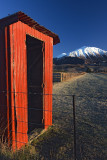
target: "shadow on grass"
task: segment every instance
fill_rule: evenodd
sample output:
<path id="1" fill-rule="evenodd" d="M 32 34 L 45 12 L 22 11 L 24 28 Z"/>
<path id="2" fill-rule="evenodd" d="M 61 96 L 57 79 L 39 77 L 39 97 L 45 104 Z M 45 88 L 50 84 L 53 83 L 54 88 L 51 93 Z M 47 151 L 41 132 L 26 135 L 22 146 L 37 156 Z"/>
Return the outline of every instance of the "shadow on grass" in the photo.
<path id="1" fill-rule="evenodd" d="M 69 144 L 69 138 L 68 134 L 59 128 L 54 126 L 51 127 L 49 127 L 47 131 L 43 133 L 37 138 L 32 141 L 32 145 L 35 146 L 35 149 L 39 156 L 38 160 L 39 159 L 45 158 L 43 159 L 48 160 L 52 160 L 56 159 L 54 160 L 69 159 L 67 158 L 71 159 L 72 152 L 71 151 L 71 140 Z"/>
<path id="2" fill-rule="evenodd" d="M 71 160 L 73 154 L 72 143 L 72 139 L 68 133 L 57 126 L 52 126 L 47 129 L 48 130 L 43 130 L 40 135 L 39 135 L 35 138 L 34 138 L 32 142 L 31 142 L 27 145 L 20 149 L 19 151 L 13 152 L 7 148 L 4 147 L 6 146 L 2 144 L 4 148 L 5 149 L 1 148 L 3 149 L 0 148 L 0 160 L 69 160 L 67 159 Z"/>

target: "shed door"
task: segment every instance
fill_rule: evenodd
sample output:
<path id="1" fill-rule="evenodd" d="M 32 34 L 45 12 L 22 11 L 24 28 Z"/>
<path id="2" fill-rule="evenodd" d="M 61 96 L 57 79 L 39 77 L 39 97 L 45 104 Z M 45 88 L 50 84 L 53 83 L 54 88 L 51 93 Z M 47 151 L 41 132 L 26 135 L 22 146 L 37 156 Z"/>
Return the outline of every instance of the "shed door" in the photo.
<path id="1" fill-rule="evenodd" d="M 26 36 L 27 52 L 27 72 L 28 90 L 28 134 L 36 128 L 41 128 L 43 125 L 43 86 L 44 88 L 43 81 L 43 42 L 35 38 L 28 35 Z"/>

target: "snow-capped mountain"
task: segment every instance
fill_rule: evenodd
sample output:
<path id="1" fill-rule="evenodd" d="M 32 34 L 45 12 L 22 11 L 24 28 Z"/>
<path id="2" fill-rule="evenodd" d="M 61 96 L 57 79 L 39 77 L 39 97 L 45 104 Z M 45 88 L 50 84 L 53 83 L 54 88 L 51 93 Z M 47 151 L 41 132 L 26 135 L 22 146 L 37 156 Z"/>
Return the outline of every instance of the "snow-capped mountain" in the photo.
<path id="1" fill-rule="evenodd" d="M 69 56 L 72 57 L 78 57 L 91 58 L 92 56 L 96 57 L 103 56 L 107 56 L 107 51 L 105 51 L 99 48 L 93 47 L 87 47 L 85 46 L 79 49 L 69 53 Z"/>
<path id="2" fill-rule="evenodd" d="M 104 65 L 106 64 L 107 66 L 107 51 L 105 51 L 99 48 L 93 47 L 87 47 L 85 46 L 81 48 L 69 53 L 68 55 L 65 53 L 60 54 L 60 55 L 55 58 L 54 59 L 54 64 L 99 64 L 103 63 Z"/>

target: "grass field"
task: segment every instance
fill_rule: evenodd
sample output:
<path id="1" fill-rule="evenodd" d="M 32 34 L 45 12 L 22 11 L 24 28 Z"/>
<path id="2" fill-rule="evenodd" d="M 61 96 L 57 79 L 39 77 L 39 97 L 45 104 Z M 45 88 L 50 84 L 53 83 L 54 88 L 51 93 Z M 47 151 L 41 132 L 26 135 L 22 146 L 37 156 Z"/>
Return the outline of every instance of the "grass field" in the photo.
<path id="1" fill-rule="evenodd" d="M 107 74 L 102 74 L 98 73 L 98 74 L 91 73 L 87 74 L 77 77 L 75 77 L 68 81 L 54 84 L 53 89 L 53 126 L 48 129 L 47 131 L 43 131 L 37 138 L 34 138 L 32 142 L 22 150 L 12 154 L 9 150 L 4 148 L 0 150 L 0 160 L 6 159 L 11 160 L 34 160 L 32 159 L 39 160 L 73 160 L 73 128 L 72 95 L 75 95 L 76 101 L 76 127 L 77 149 L 77 160 L 107 160 L 107 152 L 106 148 L 107 142 L 107 135 L 106 137 L 107 129 L 107 110 L 106 112 L 107 104 Z"/>
<path id="2" fill-rule="evenodd" d="M 75 78 L 70 81 L 65 82 L 57 84 L 54 85 L 53 92 L 54 94 L 71 95 L 75 95 L 76 97 L 76 124 L 77 136 L 76 134 L 77 140 L 77 156 L 78 160 L 83 160 L 87 159 L 94 160 L 106 160 L 107 158 L 106 152 L 107 153 L 106 147 L 107 141 L 106 137 L 107 129 L 107 94 L 107 75 L 105 74 L 86 74 L 82 76 L 79 77 L 81 78 L 75 79 Z M 73 128 L 72 107 L 72 96 L 54 96 L 53 99 L 53 123 L 55 124 L 59 124 L 63 130 L 67 132 L 68 134 L 68 142 L 65 143 L 65 145 L 70 146 L 71 142 L 73 143 Z M 65 156 L 69 155 L 68 160 L 70 157 L 72 152 L 71 151 Z M 74 149 L 71 146 L 72 150 Z M 66 150 L 70 150 L 70 148 Z"/>

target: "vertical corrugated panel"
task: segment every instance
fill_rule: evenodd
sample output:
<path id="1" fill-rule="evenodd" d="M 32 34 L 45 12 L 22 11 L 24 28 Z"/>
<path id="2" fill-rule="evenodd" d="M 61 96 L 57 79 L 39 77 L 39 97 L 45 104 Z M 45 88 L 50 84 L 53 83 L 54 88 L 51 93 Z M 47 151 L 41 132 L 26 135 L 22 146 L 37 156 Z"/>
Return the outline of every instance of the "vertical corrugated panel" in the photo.
<path id="1" fill-rule="evenodd" d="M 50 70 L 50 40 L 48 36 L 47 39 L 47 66 L 48 72 L 47 76 L 48 86 L 47 85 L 48 93 L 48 98 L 47 96 L 48 100 L 48 106 L 47 119 L 47 128 L 50 124 L 50 115 L 49 117 L 50 111 L 50 96 L 51 98 L 50 91 L 50 77 L 51 79 Z"/>
<path id="2" fill-rule="evenodd" d="M 24 96 L 22 95 L 24 95 L 23 91 L 24 93 L 23 78 L 24 80 L 23 73 L 24 67 L 23 62 L 24 64 L 23 54 L 24 56 L 23 49 L 23 30 L 22 25 L 19 24 L 21 23 L 17 23 L 17 32 L 18 36 L 17 34 L 18 40 L 18 48 L 16 49 L 19 49 L 20 56 L 17 55 L 18 57 L 17 63 L 21 62 L 20 63 L 20 71 L 19 69 L 20 77 L 20 81 L 21 81 L 19 86 L 18 87 L 18 92 L 20 92 L 22 93 L 19 93 L 20 97 L 20 103 L 19 105 L 19 101 L 17 105 L 20 107 L 18 107 L 19 113 L 19 126 L 20 124 L 19 133 L 19 137 L 18 137 L 20 140 L 20 144 L 18 145 L 17 143 L 17 147 L 19 148 L 23 145 L 24 141 L 23 136 L 23 128 L 25 123 L 24 114 Z M 19 79 L 19 77 L 17 80 L 17 84 Z M 20 35 L 18 34 L 19 32 L 20 34 Z"/>
<path id="3" fill-rule="evenodd" d="M 20 142 L 22 141 L 22 137 L 20 135 L 21 132 L 18 131 L 21 131 L 22 125 L 22 123 L 20 123 L 20 108 L 19 108 L 21 104 L 21 100 L 23 99 L 19 98 L 20 96 L 20 94 L 18 92 L 18 83 L 17 78 L 18 74 L 17 70 L 17 66 L 18 64 L 20 68 L 21 64 L 19 60 L 19 64 L 17 58 L 17 57 L 20 58 L 20 46 L 18 46 L 18 41 L 20 40 L 17 33 L 18 33 L 17 23 L 14 24 L 13 25 L 13 31 L 14 45 L 13 43 L 14 47 L 14 51 L 13 56 L 14 60 L 14 64 L 13 68 L 14 67 L 13 71 L 14 81 L 13 79 L 14 86 L 14 90 L 15 94 L 14 99 L 15 97 L 14 101 L 15 101 L 14 105 L 15 113 L 14 112 L 15 116 L 15 123 L 16 139 L 16 144 L 17 148 L 19 146 L 20 148 Z M 19 84 L 21 80 L 19 78 Z M 21 79 L 21 75 L 19 75 L 20 77 Z M 19 73 L 21 74 L 20 70 Z"/>
<path id="4" fill-rule="evenodd" d="M 18 149 L 24 144 L 20 143 L 23 142 L 23 134 L 22 136 L 23 123 L 24 119 L 23 121 L 23 97 L 22 98 L 23 94 L 22 92 L 23 86 L 22 87 L 23 77 L 23 68 L 22 70 L 23 61 L 22 56 L 23 56 L 21 52 L 22 52 L 22 39 L 21 39 L 22 37 L 20 36 L 23 36 L 21 32 L 19 23 L 16 23 L 16 38 L 15 40 L 17 44 L 17 48 L 16 48 L 17 50 L 16 54 L 17 58 L 16 59 L 16 65 L 18 64 L 19 66 L 19 68 L 16 67 L 16 74 L 17 72 L 16 79 L 16 84 L 15 82 L 16 90 L 16 95 L 17 93 L 16 99 L 18 96 L 18 100 L 16 101 L 17 113 L 17 133 L 18 131 L 17 138 L 17 147 Z"/>
<path id="5" fill-rule="evenodd" d="M 21 146 L 21 142 L 23 142 L 22 136 L 23 120 L 22 121 L 23 113 L 23 106 L 22 91 L 23 73 L 22 69 L 23 61 L 22 57 L 23 55 L 21 53 L 22 48 L 21 47 L 21 38 L 20 27 L 17 22 L 16 24 L 15 22 L 14 27 L 15 43 L 16 44 L 15 47 L 16 47 L 15 54 L 15 73 L 18 73 L 16 74 L 15 75 L 15 90 L 16 94 L 15 99 L 16 111 L 17 127 L 17 148 L 19 149 Z M 17 65 L 19 65 L 19 69 L 18 71 Z M 17 99 L 18 96 L 18 101 Z"/>
<path id="6" fill-rule="evenodd" d="M 46 110 L 47 110 L 45 114 L 45 128 L 48 128 L 49 125 L 52 125 L 52 111 L 51 113 L 52 109 L 52 58 L 53 60 L 52 51 L 52 47 L 53 49 L 52 42 L 52 38 L 48 37 L 47 37 L 46 41 L 45 56 L 45 83 L 47 84 L 46 87 L 45 94 L 49 94 L 45 97 L 47 97 L 45 100 L 47 104 L 46 105 Z"/>
<path id="7" fill-rule="evenodd" d="M 24 58 L 23 56 L 24 61 L 24 65 L 23 76 L 24 76 L 23 80 L 24 92 L 27 94 L 23 94 L 24 98 L 23 96 L 24 102 L 24 109 L 25 107 L 24 112 L 24 118 L 26 123 L 24 124 L 23 131 L 23 138 L 25 143 L 29 142 L 28 141 L 27 130 L 28 132 L 28 100 L 27 95 L 28 97 L 27 92 L 28 94 L 27 87 L 27 58 L 26 43 L 26 34 L 24 26 L 24 23 L 23 26 L 23 49 L 22 53 L 24 53 Z"/>
<path id="8" fill-rule="evenodd" d="M 52 96 L 53 83 L 53 40 L 50 36 L 50 78 L 51 76 L 50 81 L 50 93 Z M 52 125 L 52 97 L 51 95 L 50 98 L 50 125 Z"/>
<path id="9" fill-rule="evenodd" d="M 21 61 L 22 65 L 21 69 L 22 73 L 22 88 L 21 86 L 22 90 L 22 103 L 21 105 L 23 106 L 22 111 L 22 117 L 21 121 L 23 122 L 22 125 L 22 134 L 23 132 L 22 137 L 23 137 L 22 139 L 25 144 L 28 140 L 27 135 L 28 126 L 27 125 L 28 120 L 27 119 L 27 113 L 28 115 L 27 108 L 28 105 L 27 100 L 27 63 L 26 59 L 27 61 L 26 47 L 25 40 L 26 42 L 26 37 L 24 25 L 20 22 L 18 23 L 20 27 L 21 38 L 20 41 L 20 45 L 21 51 L 20 49 L 21 55 Z"/>
<path id="10" fill-rule="evenodd" d="M 19 40 L 19 37 L 17 37 L 17 27 L 16 23 L 12 25 L 13 27 L 13 41 L 14 39 L 13 46 L 14 46 L 13 59 L 14 63 L 13 68 L 13 80 L 14 94 L 14 107 L 15 121 L 15 125 L 16 139 L 16 146 L 20 144 L 21 138 L 18 136 L 20 135 L 19 131 L 21 127 L 21 123 L 19 123 L 19 109 L 17 103 L 17 75 L 19 74 L 16 74 L 17 72 L 16 73 L 17 69 L 17 54 L 18 54 L 20 58 L 20 54 L 18 50 L 17 49 L 17 42 Z M 18 64 L 19 66 L 21 65 L 19 64 Z M 20 104 L 20 99 L 19 102 Z M 15 40 L 17 39 L 17 41 Z"/>
<path id="11" fill-rule="evenodd" d="M 45 94 L 44 92 L 45 96 L 44 99 L 45 97 L 44 102 L 44 111 L 45 109 L 44 114 L 44 123 L 45 127 L 44 125 L 45 129 L 48 128 L 48 117 L 49 103 L 49 94 L 48 96 L 49 92 L 48 91 L 49 79 L 48 75 L 49 73 L 48 62 L 49 64 L 48 59 L 48 43 L 47 38 L 46 36 L 45 45 L 45 69 L 44 67 L 45 73 L 45 77 L 44 75 L 45 79 L 44 77 L 45 90 Z"/>
<path id="12" fill-rule="evenodd" d="M 25 90 L 23 89 L 25 89 L 24 86 L 24 74 L 23 74 L 25 66 L 24 65 L 24 54 L 25 54 L 23 50 L 24 45 L 23 42 L 23 35 L 24 37 L 23 30 L 23 25 L 20 25 L 22 24 L 18 22 L 17 24 L 18 28 L 18 33 L 21 33 L 19 37 L 19 41 L 18 44 L 20 47 L 20 56 L 21 68 L 20 73 L 21 71 L 21 89 L 20 87 L 21 91 L 21 101 L 20 106 L 21 104 L 22 108 L 19 108 L 21 116 L 20 119 L 22 125 L 21 126 L 20 133 L 21 131 L 20 138 L 21 136 L 21 141 L 20 146 L 24 145 L 23 144 L 22 142 L 26 143 L 25 142 L 23 135 L 23 130 L 26 122 L 24 114 L 24 107 L 25 109 L 24 100 L 25 102 L 24 97 L 25 93 L 24 95 Z M 17 81 L 18 83 L 18 78 Z M 27 96 L 27 93 L 26 94 Z"/>
<path id="13" fill-rule="evenodd" d="M 51 58 L 50 60 L 51 56 L 50 49 L 51 48 L 50 43 L 50 37 L 48 37 L 48 51 L 49 55 L 48 53 L 49 59 L 49 65 L 48 63 L 49 71 L 49 76 L 48 74 L 49 78 L 49 107 L 48 111 L 49 109 L 48 116 L 48 125 L 50 125 L 50 112 L 51 98 L 51 93 L 52 95 L 51 90 L 51 72 L 50 74 L 51 68 Z"/>
<path id="14" fill-rule="evenodd" d="M 48 99 L 48 107 L 49 105 L 48 110 L 48 127 L 50 124 L 50 108 L 51 98 L 50 100 L 51 96 L 51 92 L 50 83 L 51 78 L 50 69 L 51 71 L 50 66 L 51 63 L 50 58 L 50 53 L 51 55 L 50 50 L 50 37 L 48 37 L 48 66 L 49 70 L 48 74 L 49 84 L 48 88 L 49 86 L 48 91 L 49 94 Z"/>
<path id="15" fill-rule="evenodd" d="M 16 137 L 15 122 L 15 113 L 14 102 L 15 104 L 14 99 L 14 95 L 15 97 L 14 92 L 14 42 L 13 31 L 13 27 L 14 26 L 10 25 L 10 50 L 11 54 L 10 65 L 10 70 L 11 76 L 10 74 L 11 84 L 11 107 L 10 105 L 11 109 L 11 116 L 12 130 L 12 146 L 15 151 L 16 148 Z"/>

